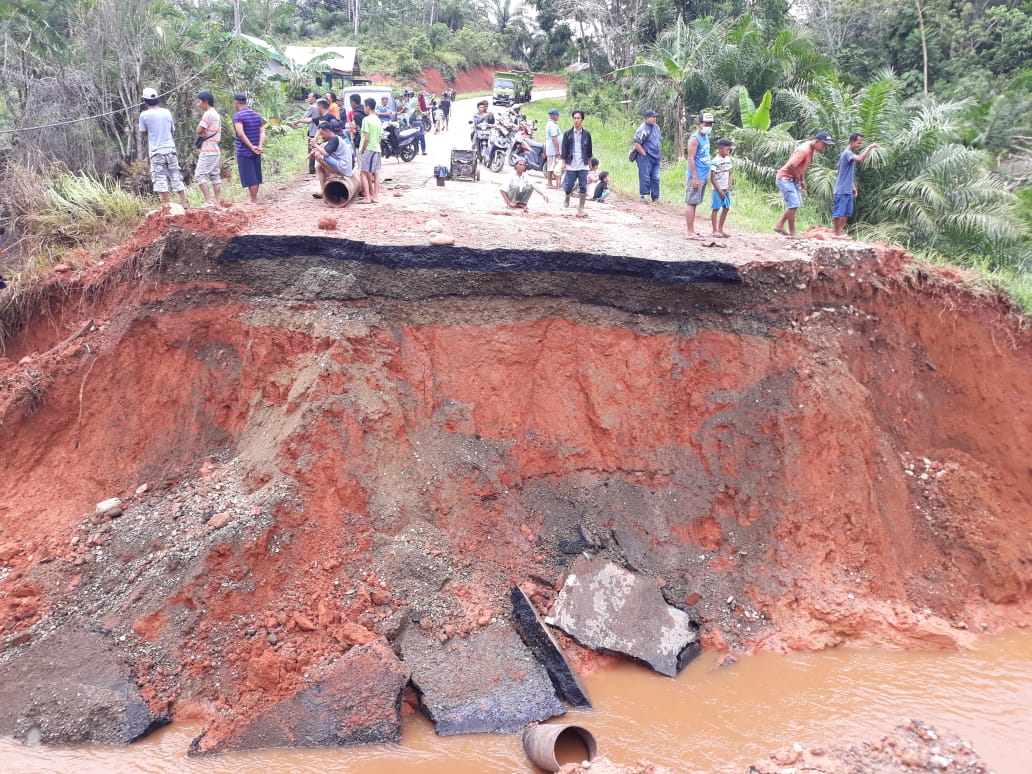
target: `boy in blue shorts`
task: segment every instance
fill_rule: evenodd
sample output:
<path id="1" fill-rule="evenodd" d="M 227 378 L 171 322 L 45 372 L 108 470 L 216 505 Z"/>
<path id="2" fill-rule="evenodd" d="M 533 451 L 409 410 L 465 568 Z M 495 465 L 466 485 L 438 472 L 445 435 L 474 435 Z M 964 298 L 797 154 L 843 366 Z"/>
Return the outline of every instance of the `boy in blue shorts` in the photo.
<path id="1" fill-rule="evenodd" d="M 857 191 L 854 181 L 856 164 L 863 162 L 872 150 L 880 147 L 878 143 L 872 143 L 861 153 L 857 153 L 863 143 L 863 135 L 855 132 L 850 135 L 848 147 L 840 154 L 837 177 L 834 192 L 833 219 L 836 235 L 843 235 L 846 224 L 853 213 L 854 201 Z"/>
<path id="2" fill-rule="evenodd" d="M 717 141 L 717 155 L 711 160 L 710 181 L 713 186 L 711 204 L 711 224 L 713 236 L 726 238 L 731 236 L 723 230 L 731 204 L 732 165 L 731 152 L 734 144 L 730 139 L 724 138 Z"/>

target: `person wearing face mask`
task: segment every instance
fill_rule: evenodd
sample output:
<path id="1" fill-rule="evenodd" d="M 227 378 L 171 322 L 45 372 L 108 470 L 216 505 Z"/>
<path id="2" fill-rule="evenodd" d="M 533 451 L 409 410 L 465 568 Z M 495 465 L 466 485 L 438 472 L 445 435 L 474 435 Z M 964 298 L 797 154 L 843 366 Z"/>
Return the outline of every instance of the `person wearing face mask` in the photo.
<path id="1" fill-rule="evenodd" d="M 714 116 L 709 112 L 700 114 L 697 131 L 690 138 L 686 149 L 687 161 L 686 192 L 686 219 L 687 235 L 690 240 L 703 236 L 695 230 L 696 207 L 703 202 L 711 165 L 709 136 L 714 122 Z"/>

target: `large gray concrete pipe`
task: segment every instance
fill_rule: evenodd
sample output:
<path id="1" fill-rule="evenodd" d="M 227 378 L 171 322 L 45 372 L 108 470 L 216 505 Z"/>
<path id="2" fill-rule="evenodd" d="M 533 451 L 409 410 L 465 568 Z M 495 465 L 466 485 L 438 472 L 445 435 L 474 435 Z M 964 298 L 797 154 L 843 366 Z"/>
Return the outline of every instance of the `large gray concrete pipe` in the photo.
<path id="1" fill-rule="evenodd" d="M 322 189 L 324 202 L 331 207 L 344 207 L 350 203 L 359 189 L 359 184 L 354 176 L 330 176 L 324 180 Z"/>
<path id="2" fill-rule="evenodd" d="M 542 724 L 528 727 L 523 733 L 523 746 L 526 754 L 533 763 L 546 771 L 555 772 L 564 764 L 591 761 L 597 754 L 597 743 L 590 731 L 580 726 L 569 724 Z"/>

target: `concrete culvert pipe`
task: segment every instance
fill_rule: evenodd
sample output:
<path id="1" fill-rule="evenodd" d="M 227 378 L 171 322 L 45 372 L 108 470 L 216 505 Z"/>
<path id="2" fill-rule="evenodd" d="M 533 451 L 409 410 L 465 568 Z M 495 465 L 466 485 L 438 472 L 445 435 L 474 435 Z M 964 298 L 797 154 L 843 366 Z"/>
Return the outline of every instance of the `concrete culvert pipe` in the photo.
<path id="1" fill-rule="evenodd" d="M 333 207 L 345 207 L 351 202 L 358 190 L 358 182 L 353 176 L 345 177 L 334 176 L 327 178 L 323 184 L 323 198 L 326 204 Z"/>
<path id="2" fill-rule="evenodd" d="M 545 724 L 528 727 L 523 733 L 523 745 L 525 753 L 534 764 L 549 772 L 556 772 L 563 764 L 590 761 L 597 755 L 597 743 L 591 732 L 581 726 L 566 724 Z"/>

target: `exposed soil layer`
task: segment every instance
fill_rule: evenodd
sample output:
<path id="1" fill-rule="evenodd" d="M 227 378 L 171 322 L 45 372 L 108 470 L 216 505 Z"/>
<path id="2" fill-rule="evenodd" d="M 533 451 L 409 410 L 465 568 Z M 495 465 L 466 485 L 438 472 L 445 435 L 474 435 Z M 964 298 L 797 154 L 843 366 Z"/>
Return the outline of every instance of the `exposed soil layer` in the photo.
<path id="1" fill-rule="evenodd" d="M 962 647 L 976 632 L 1029 622 L 1032 577 L 1031 344 L 1029 332 L 998 299 L 975 297 L 944 275 L 909 264 L 897 249 L 813 243 L 806 259 L 756 263 L 662 264 L 596 255 L 398 248 L 337 240 L 230 237 L 246 227 L 252 211 L 240 206 L 227 213 L 149 219 L 132 242 L 89 271 L 64 273 L 36 292 L 36 307 L 0 362 L 0 437 L 7 473 L 0 482 L 0 661 L 15 659 L 71 620 L 87 621 L 131 662 L 142 694 L 156 716 L 211 718 L 210 745 L 307 687 L 309 679 L 350 649 L 382 637 L 394 644 L 408 625 L 440 643 L 508 622 L 514 584 L 546 615 L 573 557 L 587 549 L 661 581 L 666 599 L 699 621 L 704 644 L 733 653 L 755 649 L 816 649 L 847 642 L 934 648 Z M 121 496 L 126 512 L 114 519 L 94 513 L 98 500 Z M 595 658 L 558 636 L 583 671 Z"/>

